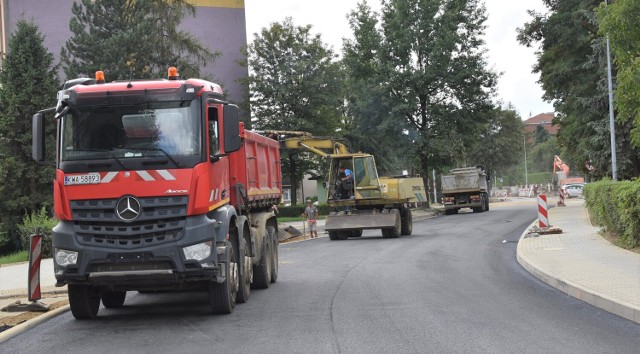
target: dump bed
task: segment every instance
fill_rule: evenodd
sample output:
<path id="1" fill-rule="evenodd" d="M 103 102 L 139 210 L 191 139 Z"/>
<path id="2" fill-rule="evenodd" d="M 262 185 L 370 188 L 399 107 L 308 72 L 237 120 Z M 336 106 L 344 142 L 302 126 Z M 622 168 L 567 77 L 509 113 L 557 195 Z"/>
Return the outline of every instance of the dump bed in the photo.
<path id="1" fill-rule="evenodd" d="M 442 193 L 446 194 L 478 191 L 487 192 L 487 186 L 486 175 L 484 171 L 478 168 L 472 167 L 468 167 L 466 168 L 459 168 L 451 170 L 449 175 L 442 176 Z"/>
<path id="2" fill-rule="evenodd" d="M 264 208 L 280 202 L 282 195 L 282 180 L 280 162 L 279 143 L 274 140 L 252 132 L 242 130 L 243 143 L 241 148 L 236 152 L 230 154 L 230 193 L 231 203 L 234 207 L 246 209 Z"/>

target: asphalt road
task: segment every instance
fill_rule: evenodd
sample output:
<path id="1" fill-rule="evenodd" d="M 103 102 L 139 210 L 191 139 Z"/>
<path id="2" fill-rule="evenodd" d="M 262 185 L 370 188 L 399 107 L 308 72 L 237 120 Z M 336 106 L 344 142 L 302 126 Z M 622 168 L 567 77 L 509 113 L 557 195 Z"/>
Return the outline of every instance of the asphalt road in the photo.
<path id="1" fill-rule="evenodd" d="M 414 235 L 397 239 L 382 239 L 378 231 L 365 232 L 363 238 L 332 242 L 326 238 L 281 245 L 279 281 L 266 290 L 252 291 L 249 302 L 237 306 L 233 314 L 225 316 L 209 315 L 204 293 L 129 294 L 124 308 L 117 310 L 100 309 L 100 319 L 92 321 L 76 321 L 68 312 L 0 345 L 1 353 L 157 353 L 198 353 L 202 352 L 245 353 L 413 353 L 454 352 L 549 353 L 638 353 L 640 346 L 640 326 L 574 299 L 543 284 L 520 267 L 515 258 L 516 241 L 535 215 L 535 205 L 494 208 L 488 213 L 444 216 L 414 223 Z"/>

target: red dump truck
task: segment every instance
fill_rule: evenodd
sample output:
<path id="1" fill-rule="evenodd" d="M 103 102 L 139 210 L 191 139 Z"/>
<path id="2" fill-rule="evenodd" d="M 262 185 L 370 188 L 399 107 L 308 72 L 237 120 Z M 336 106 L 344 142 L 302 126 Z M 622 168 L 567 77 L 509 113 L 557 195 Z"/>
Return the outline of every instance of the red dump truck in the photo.
<path id="1" fill-rule="evenodd" d="M 39 112 L 33 116 L 33 158 L 38 161 L 45 161 L 44 134 L 46 124 L 56 124 L 56 174 L 54 184 L 54 210 L 59 223 L 53 229 L 54 264 L 58 287 L 68 284 L 68 294 L 71 310 L 76 319 L 96 318 L 101 301 L 105 308 L 121 308 L 129 291 L 200 289 L 208 292 L 212 313 L 231 313 L 236 303 L 247 302 L 252 287 L 265 288 L 278 279 L 277 222 L 272 206 L 280 202 L 282 182 L 278 141 L 244 130 L 238 116 L 238 108 L 226 101 L 219 85 L 199 79 L 179 80 L 175 69 L 170 68 L 168 80 L 134 80 L 106 83 L 102 72 L 98 72 L 95 79 L 84 78 L 67 81 L 58 95 L 57 107 Z"/>

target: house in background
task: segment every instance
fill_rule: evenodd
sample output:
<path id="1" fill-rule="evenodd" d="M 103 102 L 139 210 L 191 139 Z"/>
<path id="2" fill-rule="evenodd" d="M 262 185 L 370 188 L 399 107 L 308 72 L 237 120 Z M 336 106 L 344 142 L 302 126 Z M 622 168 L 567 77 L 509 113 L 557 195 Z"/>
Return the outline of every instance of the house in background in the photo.
<path id="1" fill-rule="evenodd" d="M 546 130 L 552 135 L 556 135 L 559 129 L 559 126 L 553 124 L 554 115 L 553 111 L 549 113 L 542 113 L 534 116 L 524 121 L 525 128 L 525 132 L 531 136 L 536 130 L 538 126 L 542 126 Z"/>
<path id="2" fill-rule="evenodd" d="M 297 197 L 297 201 L 298 205 L 302 205 L 307 198 L 313 198 L 317 196 L 321 204 L 322 193 L 324 193 L 324 202 L 326 202 L 326 192 L 321 192 L 319 196 L 318 191 L 322 190 L 321 189 L 324 178 L 322 178 L 322 182 L 318 183 L 317 178 L 310 175 L 305 175 L 302 181 L 298 183 Z M 291 184 L 289 178 L 283 178 L 282 189 L 283 193 L 282 204 L 285 205 L 291 205 Z"/>

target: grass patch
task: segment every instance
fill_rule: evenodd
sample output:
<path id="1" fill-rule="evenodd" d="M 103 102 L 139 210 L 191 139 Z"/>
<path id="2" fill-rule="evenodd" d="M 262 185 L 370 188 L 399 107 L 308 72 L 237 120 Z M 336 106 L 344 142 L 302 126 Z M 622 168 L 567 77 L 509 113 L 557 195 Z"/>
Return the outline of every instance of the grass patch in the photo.
<path id="1" fill-rule="evenodd" d="M 24 250 L 15 253 L 3 256 L 0 257 L 0 264 L 8 264 L 15 263 L 24 262 L 28 261 L 29 256 L 28 251 Z"/>

